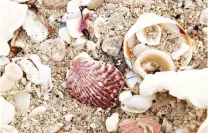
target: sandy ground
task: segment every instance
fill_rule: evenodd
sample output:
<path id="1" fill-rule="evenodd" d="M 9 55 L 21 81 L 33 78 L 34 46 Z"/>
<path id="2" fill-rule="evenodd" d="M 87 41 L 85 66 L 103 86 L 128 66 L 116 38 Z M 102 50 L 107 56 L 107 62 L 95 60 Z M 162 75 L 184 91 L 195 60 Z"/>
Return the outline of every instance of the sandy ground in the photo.
<path id="1" fill-rule="evenodd" d="M 56 63 L 49 61 L 45 61 L 42 54 L 40 53 L 39 44 L 31 43 L 30 39 L 23 30 L 22 30 L 17 39 L 22 40 L 26 42 L 26 48 L 16 56 L 24 56 L 30 54 L 37 54 L 41 57 L 43 62 L 52 68 L 53 87 L 48 100 L 42 96 L 38 97 L 36 93 L 32 93 L 31 101 L 31 105 L 28 111 L 24 112 L 17 112 L 15 119 L 11 124 L 17 128 L 20 133 L 48 133 L 50 128 L 58 125 L 62 128 L 56 133 L 103 133 L 107 132 L 105 128 L 105 119 L 114 112 L 118 112 L 121 120 L 128 118 L 143 118 L 150 117 L 155 119 L 161 124 L 166 122 L 171 133 L 174 133 L 176 129 L 181 128 L 187 133 L 195 133 L 202 122 L 205 118 L 205 110 L 199 109 L 197 110 L 188 105 L 185 101 L 178 100 L 174 98 L 170 98 L 170 102 L 160 107 L 155 106 L 144 113 L 131 115 L 126 113 L 121 110 L 119 105 L 104 110 L 100 108 L 94 108 L 80 103 L 70 97 L 64 84 L 66 72 L 72 59 L 82 51 L 86 51 L 86 49 L 80 50 L 75 47 L 71 44 L 66 44 L 67 50 L 67 54 L 63 61 Z M 207 60 L 207 44 L 205 41 L 205 35 L 203 35 L 202 30 L 203 26 L 199 22 L 199 17 L 202 10 L 208 6 L 205 2 L 201 5 L 198 5 L 194 0 L 190 7 L 186 7 L 185 1 L 181 0 L 154 0 L 149 8 L 146 8 L 141 5 L 135 3 L 131 0 L 124 0 L 124 2 L 119 4 L 105 3 L 101 7 L 96 10 L 97 15 L 104 18 L 109 22 L 108 25 L 101 25 L 101 36 L 102 40 L 120 35 L 124 36 L 127 31 L 135 22 L 139 16 L 141 14 L 145 12 L 152 12 L 158 15 L 165 16 L 177 21 L 188 33 L 193 41 L 194 49 L 195 47 L 191 65 L 199 65 L 205 60 Z M 60 24 L 61 16 L 66 12 L 66 8 L 59 10 L 50 10 L 39 4 L 38 6 L 43 15 L 47 18 L 54 15 L 55 21 L 52 26 L 56 29 L 56 33 L 49 35 L 49 38 L 54 38 L 58 37 L 58 31 Z M 115 57 L 109 56 L 104 53 L 101 48 L 96 51 L 100 54 L 98 60 L 102 60 L 113 64 L 124 74 L 127 67 L 123 58 L 123 51 L 121 50 L 120 55 Z M 157 48 L 169 52 L 175 50 L 178 46 L 173 36 L 168 33 L 163 33 L 161 43 Z M 42 105 L 47 106 L 47 112 L 32 119 L 27 116 L 34 108 Z M 164 97 L 168 98 L 168 94 L 164 93 L 162 94 L 158 94 L 155 102 L 160 100 L 164 101 Z M 20 81 L 14 90 L 24 90 L 24 84 Z M 67 122 L 64 116 L 68 114 L 73 114 L 73 118 L 72 121 Z M 93 31 L 89 29 L 92 41 L 96 42 Z M 6 99 L 13 103 L 14 101 L 13 96 L 7 96 Z M 31 85 L 34 89 L 40 90 L 40 86 Z M 134 93 L 138 94 L 138 85 L 134 88 Z M 181 63 L 175 62 L 177 66 Z M 119 128 L 117 132 L 122 132 Z"/>

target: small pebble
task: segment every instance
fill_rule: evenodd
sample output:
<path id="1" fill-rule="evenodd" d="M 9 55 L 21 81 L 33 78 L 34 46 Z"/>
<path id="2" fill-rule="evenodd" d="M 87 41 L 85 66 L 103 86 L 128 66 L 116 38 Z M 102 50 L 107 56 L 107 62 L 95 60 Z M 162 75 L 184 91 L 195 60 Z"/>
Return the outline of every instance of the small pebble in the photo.
<path id="1" fill-rule="evenodd" d="M 180 18 L 180 14 L 177 14 L 175 17 L 175 19 L 179 19 Z"/>
<path id="2" fill-rule="evenodd" d="M 73 118 L 73 114 L 69 114 L 65 116 L 65 120 L 67 121 L 71 121 Z"/>
<path id="3" fill-rule="evenodd" d="M 25 85 L 27 84 L 27 82 L 25 78 L 22 78 L 21 81 L 22 84 Z"/>

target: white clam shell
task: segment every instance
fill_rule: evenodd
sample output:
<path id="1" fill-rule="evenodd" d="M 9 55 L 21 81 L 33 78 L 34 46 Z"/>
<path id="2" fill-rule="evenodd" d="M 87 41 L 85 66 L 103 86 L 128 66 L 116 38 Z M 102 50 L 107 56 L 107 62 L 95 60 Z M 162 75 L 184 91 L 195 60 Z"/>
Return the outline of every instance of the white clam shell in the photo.
<path id="1" fill-rule="evenodd" d="M 23 27 L 24 30 L 26 30 L 27 35 L 30 36 L 30 37 L 32 40 L 33 41 L 36 43 L 38 43 L 46 39 L 49 33 L 48 34 L 48 30 L 47 28 L 39 19 L 37 15 L 34 11 L 28 10 L 25 22 L 22 27 Z"/>
<path id="2" fill-rule="evenodd" d="M 154 49 L 150 49 L 152 50 L 147 50 L 138 56 L 135 63 L 135 69 L 138 74 L 143 78 L 147 75 L 147 74 L 143 67 L 142 68 L 142 63 L 144 63 L 146 61 L 152 61 L 159 65 L 163 71 L 175 71 L 175 69 L 176 69 L 174 64 L 172 60 L 169 55 L 162 51 Z"/>
<path id="3" fill-rule="evenodd" d="M 67 27 L 61 27 L 63 28 L 59 29 L 59 35 L 63 40 L 69 44 L 71 43 L 71 37 L 68 31 Z"/>
<path id="4" fill-rule="evenodd" d="M 170 95 L 177 97 L 179 99 L 183 99 L 188 101 L 196 107 L 199 108 L 206 108 L 208 104 L 208 96 L 207 98 L 208 90 L 208 81 L 207 83 L 208 75 L 208 70 L 206 67 L 205 69 L 195 70 L 196 69 L 177 72 L 170 71 L 166 72 L 158 72 L 154 74 L 150 74 L 145 77 L 143 81 L 140 85 L 140 95 L 147 96 L 149 96 L 156 93 L 156 92 L 160 92 L 164 90 L 168 90 Z"/>
<path id="5" fill-rule="evenodd" d="M 15 109 L 14 105 L 13 105 L 7 101 L 1 96 L 0 97 L 0 106 L 1 104 L 0 112 L 0 116 L 1 120 L 0 121 L 0 125 L 6 125 L 13 121 L 15 117 Z"/>
<path id="6" fill-rule="evenodd" d="M 0 129 L 1 133 L 18 133 L 17 129 L 14 127 L 10 125 L 0 125 Z"/>
<path id="7" fill-rule="evenodd" d="M 132 95 L 131 91 L 122 91 L 119 95 L 119 101 L 122 101 L 131 97 Z"/>
<path id="8" fill-rule="evenodd" d="M 124 105 L 121 106 L 121 109 L 127 112 L 134 113 L 142 113 L 147 111 L 152 105 L 152 100 L 149 99 L 149 98 L 142 96 L 139 95 L 135 95 L 131 97 L 120 102 Z"/>
<path id="9" fill-rule="evenodd" d="M 149 47 L 144 44 L 140 44 L 136 45 L 133 49 L 133 54 L 136 58 L 137 57 L 143 52 L 151 48 Z"/>
<path id="10" fill-rule="evenodd" d="M 14 32 L 21 27 L 25 20 L 28 7 L 25 5 L 16 3 L 9 0 L 1 0 L 0 3 L 0 12 L 1 20 L 3 20 L 0 24 L 0 42 L 1 46 L 0 51 L 0 56 L 6 56 L 8 55 L 10 51 L 10 46 L 9 48 L 8 42 L 13 36 Z M 9 11 L 9 16 L 8 14 Z"/>
<path id="11" fill-rule="evenodd" d="M 21 93 L 19 93 L 14 96 L 15 102 L 15 108 L 16 106 L 17 110 L 22 111 L 27 111 L 29 109 L 30 103 L 30 99 L 31 95 L 29 93 L 25 92 Z"/>
<path id="12" fill-rule="evenodd" d="M 153 39 L 148 39 L 145 33 L 145 28 L 149 28 L 147 27 L 146 27 L 143 29 L 139 30 L 136 34 L 137 37 L 140 42 L 145 43 L 149 45 L 150 45 L 154 46 L 159 44 L 160 43 L 161 33 L 162 30 L 160 26 L 159 25 L 155 25 L 155 26 L 157 30 L 157 34 L 155 38 Z"/>
<path id="13" fill-rule="evenodd" d="M 48 107 L 42 106 L 38 106 L 40 107 L 37 107 L 33 110 L 30 112 L 29 116 L 33 117 L 37 117 L 35 116 L 43 114 L 46 112 L 47 108 Z"/>
<path id="14" fill-rule="evenodd" d="M 20 62 L 20 65 L 22 69 L 26 74 L 27 79 L 32 83 L 36 84 L 37 85 L 41 83 L 40 80 L 39 76 L 39 72 L 37 68 L 36 68 L 32 62 L 26 59 L 22 59 Z"/>
<path id="15" fill-rule="evenodd" d="M 109 117 L 107 118 L 105 124 L 106 122 L 106 128 L 108 132 L 115 132 L 117 130 L 119 121 L 119 114 L 118 113 L 114 113 Z"/>
<path id="16" fill-rule="evenodd" d="M 126 78 L 126 83 L 128 87 L 129 88 L 133 89 L 137 83 L 141 83 L 142 82 L 142 78 L 132 71 L 128 71 L 130 72 L 127 72 L 125 76 Z"/>

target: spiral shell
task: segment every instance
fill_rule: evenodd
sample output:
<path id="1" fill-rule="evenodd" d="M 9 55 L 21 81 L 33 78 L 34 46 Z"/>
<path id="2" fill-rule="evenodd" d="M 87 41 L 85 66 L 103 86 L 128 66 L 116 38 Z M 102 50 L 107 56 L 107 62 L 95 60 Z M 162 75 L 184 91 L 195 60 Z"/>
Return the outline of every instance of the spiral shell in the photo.
<path id="1" fill-rule="evenodd" d="M 120 92 L 122 88 L 124 83 L 124 79 L 121 72 L 115 67 L 113 65 L 106 63 L 102 61 L 96 61 L 92 59 L 89 55 L 85 53 L 81 53 L 76 57 L 72 60 L 71 64 L 66 76 L 67 78 L 67 88 L 69 89 L 70 95 L 79 101 L 85 104 L 91 105 L 92 106 L 106 108 L 113 104 L 117 99 Z"/>

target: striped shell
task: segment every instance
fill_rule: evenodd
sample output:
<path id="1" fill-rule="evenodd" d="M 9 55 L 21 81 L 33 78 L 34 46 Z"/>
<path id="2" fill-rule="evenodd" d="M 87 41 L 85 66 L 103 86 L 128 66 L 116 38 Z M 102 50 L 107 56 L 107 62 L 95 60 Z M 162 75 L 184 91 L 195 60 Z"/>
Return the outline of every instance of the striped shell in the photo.
<path id="1" fill-rule="evenodd" d="M 117 99 L 120 92 L 122 88 L 124 83 L 124 79 L 122 73 L 114 66 L 110 64 L 108 64 L 102 61 L 96 61 L 92 59 L 89 55 L 85 53 L 81 53 L 71 61 L 70 69 L 68 71 L 66 76 L 67 78 L 67 88 L 69 89 L 70 95 L 76 99 L 81 102 L 92 106 L 106 108 L 113 104 Z"/>

